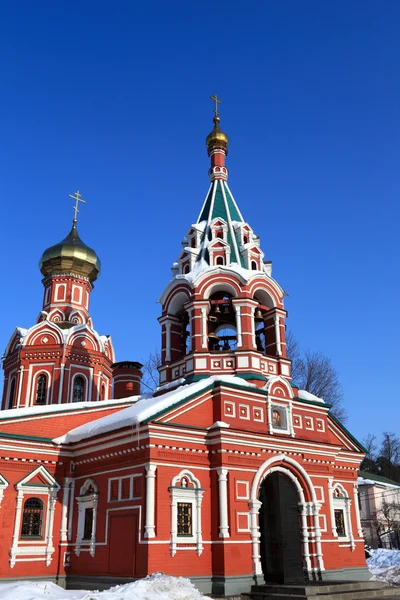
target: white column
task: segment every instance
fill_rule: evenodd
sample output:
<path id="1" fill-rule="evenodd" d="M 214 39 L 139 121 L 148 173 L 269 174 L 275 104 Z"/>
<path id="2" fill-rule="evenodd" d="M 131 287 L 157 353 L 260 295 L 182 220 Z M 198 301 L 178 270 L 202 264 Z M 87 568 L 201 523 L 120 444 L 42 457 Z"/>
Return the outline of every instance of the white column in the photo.
<path id="1" fill-rule="evenodd" d="M 349 531 L 349 536 L 351 549 L 353 552 L 355 548 L 355 544 L 352 526 L 351 511 L 351 499 L 347 498 L 346 498 L 345 502 L 345 506 L 347 521 L 347 523 Z"/>
<path id="2" fill-rule="evenodd" d="M 268 424 L 268 432 L 270 435 L 273 433 L 273 429 L 272 410 L 272 406 L 271 401 L 269 395 L 267 398 L 267 404 Z"/>
<path id="3" fill-rule="evenodd" d="M 189 336 L 188 352 L 191 352 L 193 348 L 193 342 L 192 338 L 193 332 L 193 326 L 192 321 L 193 309 L 190 309 L 186 312 L 188 312 L 189 322 L 188 321 L 189 329 Z"/>
<path id="4" fill-rule="evenodd" d="M 19 370 L 18 387 L 17 408 L 21 407 L 20 406 L 20 404 L 22 389 L 24 371 L 24 368 L 21 366 Z M 28 406 L 29 404 L 29 399 L 31 395 L 31 390 L 28 389 L 27 392 L 26 397 L 28 401 Z"/>
<path id="5" fill-rule="evenodd" d="M 155 521 L 154 517 L 155 505 L 155 474 L 157 467 L 153 464 L 149 463 L 145 466 L 146 470 L 146 505 L 145 526 L 145 530 L 144 537 L 149 538 L 155 538 Z"/>
<path id="6" fill-rule="evenodd" d="M 255 306 L 251 306 L 250 309 L 251 324 L 252 344 L 253 348 L 256 348 L 255 333 Z"/>
<path id="7" fill-rule="evenodd" d="M 308 572 L 311 572 L 312 567 L 311 566 L 311 562 L 309 548 L 309 537 L 307 521 L 307 507 L 305 503 L 299 503 L 299 509 L 301 517 L 301 529 L 303 545 L 303 552 L 304 558 Z"/>
<path id="8" fill-rule="evenodd" d="M 274 315 L 275 331 L 276 342 L 277 352 L 280 357 L 282 355 L 281 346 L 280 334 L 279 315 L 277 314 Z"/>
<path id="9" fill-rule="evenodd" d="M 196 533 L 196 545 L 197 555 L 199 556 L 203 553 L 202 536 L 201 510 L 202 503 L 202 499 L 203 491 L 196 490 L 196 520 L 197 524 Z"/>
<path id="10" fill-rule="evenodd" d="M 234 304 L 235 314 L 236 319 L 237 339 L 237 346 L 240 347 L 242 346 L 242 332 L 241 311 L 241 306 L 236 304 Z"/>
<path id="11" fill-rule="evenodd" d="M 51 557 L 54 551 L 53 542 L 53 532 L 54 516 L 55 506 L 57 498 L 57 490 L 52 490 L 49 495 L 48 504 L 47 532 L 46 537 L 47 544 L 46 545 L 46 566 L 49 566 L 51 562 Z"/>
<path id="12" fill-rule="evenodd" d="M 68 516 L 68 527 L 67 534 L 68 540 L 71 540 L 72 536 L 72 524 L 73 520 L 74 502 L 74 500 L 75 480 L 71 480 L 70 489 L 69 505 Z"/>
<path id="13" fill-rule="evenodd" d="M 262 503 L 258 500 L 249 500 L 250 516 L 250 528 L 252 544 L 252 552 L 253 574 L 256 575 L 262 575 L 261 559 L 259 543 L 260 534 L 260 530 L 258 520 L 259 511 L 261 507 Z"/>
<path id="14" fill-rule="evenodd" d="M 328 488 L 329 506 L 330 510 L 331 520 L 332 533 L 333 537 L 338 537 L 336 527 L 334 511 L 333 502 L 333 479 L 329 477 L 328 482 Z"/>
<path id="15" fill-rule="evenodd" d="M 78 514 L 77 533 L 75 549 L 75 553 L 78 557 L 80 554 L 81 543 L 84 531 L 84 517 L 85 515 L 84 510 L 85 510 L 82 502 L 78 502 Z"/>
<path id="16" fill-rule="evenodd" d="M 289 403 L 288 410 L 289 429 L 291 437 L 295 437 L 294 427 L 293 424 L 292 405 L 293 404 Z"/>
<path id="17" fill-rule="evenodd" d="M 231 537 L 229 536 L 228 513 L 227 484 L 227 480 L 228 470 L 224 468 L 218 468 L 217 471 L 218 476 L 219 498 L 219 513 L 220 517 L 219 532 L 219 537 L 224 538 Z"/>
<path id="18" fill-rule="evenodd" d="M 13 535 L 12 540 L 12 545 L 10 551 L 10 567 L 12 568 L 15 566 L 19 535 L 21 519 L 21 515 L 23 498 L 23 490 L 19 489 L 17 494 L 16 509 L 14 527 Z"/>
<path id="19" fill-rule="evenodd" d="M 202 348 L 208 348 L 208 341 L 207 320 L 207 308 L 205 307 L 201 307 L 201 324 L 202 344 Z"/>
<path id="20" fill-rule="evenodd" d="M 355 482 L 354 487 L 354 502 L 356 514 L 356 519 L 358 534 L 358 536 L 362 538 L 363 534 L 360 516 L 359 503 L 359 497 L 358 486 Z"/>
<path id="21" fill-rule="evenodd" d="M 172 492 L 171 497 L 171 543 L 170 552 L 172 557 L 174 557 L 176 553 L 177 539 L 177 501 Z"/>
<path id="22" fill-rule="evenodd" d="M 60 375 L 59 384 L 58 403 L 60 404 L 62 403 L 63 385 L 64 380 L 64 376 L 65 364 L 61 364 L 60 367 Z"/>
<path id="23" fill-rule="evenodd" d="M 165 324 L 166 345 L 166 351 L 165 358 L 166 362 L 170 362 L 171 360 L 171 322 L 169 321 L 168 320 Z"/>
<path id="24" fill-rule="evenodd" d="M 68 532 L 68 510 L 70 490 L 71 483 L 71 479 L 65 477 L 63 491 L 63 493 L 61 519 L 60 537 L 60 541 L 66 541 Z"/>
<path id="25" fill-rule="evenodd" d="M 98 503 L 98 497 L 97 495 L 94 499 L 93 504 L 93 510 L 92 531 L 90 543 L 90 554 L 93 558 L 95 554 L 96 538 L 97 515 Z"/>
<path id="26" fill-rule="evenodd" d="M 325 570 L 324 566 L 322 549 L 321 540 L 321 532 L 319 518 L 319 513 L 321 508 L 321 504 L 315 503 L 313 507 L 314 517 L 314 524 L 315 538 L 317 561 L 318 571 L 323 571 Z"/>

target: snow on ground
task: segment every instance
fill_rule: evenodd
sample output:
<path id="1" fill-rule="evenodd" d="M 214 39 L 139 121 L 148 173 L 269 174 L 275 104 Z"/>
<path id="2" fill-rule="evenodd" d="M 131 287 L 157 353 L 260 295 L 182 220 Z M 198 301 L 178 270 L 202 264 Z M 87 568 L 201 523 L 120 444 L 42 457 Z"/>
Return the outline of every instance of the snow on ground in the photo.
<path id="1" fill-rule="evenodd" d="M 0 584 L 0 600 L 210 600 L 207 596 L 202 596 L 189 579 L 181 577 L 172 577 L 158 572 L 152 575 L 134 582 L 116 586 L 102 592 L 79 590 L 65 590 L 53 583 L 44 581 L 38 582 L 29 581 Z"/>
<path id="2" fill-rule="evenodd" d="M 378 549 L 373 551 L 373 553 L 371 557 L 367 559 L 367 564 L 370 571 L 376 578 L 383 580 L 390 584 L 400 586 L 400 550 Z"/>

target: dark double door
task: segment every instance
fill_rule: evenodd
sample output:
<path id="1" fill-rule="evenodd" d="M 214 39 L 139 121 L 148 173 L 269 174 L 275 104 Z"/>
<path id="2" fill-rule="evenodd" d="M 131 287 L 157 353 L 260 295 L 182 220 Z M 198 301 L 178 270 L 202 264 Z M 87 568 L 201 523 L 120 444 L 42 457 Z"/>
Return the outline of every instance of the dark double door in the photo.
<path id="1" fill-rule="evenodd" d="M 288 583 L 294 583 L 304 581 L 304 576 L 302 553 L 297 491 L 290 479 L 279 473 L 273 473 L 265 479 L 260 490 L 260 500 L 262 504 L 259 515 L 261 559 L 265 582 Z"/>

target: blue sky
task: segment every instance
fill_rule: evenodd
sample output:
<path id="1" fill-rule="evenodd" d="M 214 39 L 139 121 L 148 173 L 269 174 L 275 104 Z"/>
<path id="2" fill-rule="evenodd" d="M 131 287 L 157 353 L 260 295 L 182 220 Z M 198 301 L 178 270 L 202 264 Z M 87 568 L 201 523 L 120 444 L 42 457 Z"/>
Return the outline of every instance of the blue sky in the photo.
<path id="1" fill-rule="evenodd" d="M 304 347 L 327 353 L 340 373 L 349 414 L 348 427 L 360 439 L 370 432 L 393 430 L 400 435 L 399 368 L 399 176 L 400 106 L 399 58 L 400 3 L 393 1 L 354 1 L 210 2 L 56 2 L 21 2 L 0 5 L 0 102 L 3 284 L 1 298 L 0 343 L 4 349 L 15 326 L 32 326 L 41 307 L 42 288 L 38 262 L 42 251 L 67 235 L 73 213 L 68 194 L 80 189 L 87 203 L 80 212 L 79 231 L 84 241 L 96 249 L 102 261 L 102 272 L 93 292 L 91 310 L 96 330 L 113 336 L 118 359 L 142 360 L 159 345 L 158 298 L 170 278 L 170 267 L 179 254 L 181 241 L 192 222 L 196 220 L 208 186 L 205 138 L 212 126 L 212 93 L 222 97 L 221 124 L 230 137 L 229 184 L 245 218 L 260 236 L 266 258 L 273 260 L 273 275 L 287 292 L 288 324 Z"/>

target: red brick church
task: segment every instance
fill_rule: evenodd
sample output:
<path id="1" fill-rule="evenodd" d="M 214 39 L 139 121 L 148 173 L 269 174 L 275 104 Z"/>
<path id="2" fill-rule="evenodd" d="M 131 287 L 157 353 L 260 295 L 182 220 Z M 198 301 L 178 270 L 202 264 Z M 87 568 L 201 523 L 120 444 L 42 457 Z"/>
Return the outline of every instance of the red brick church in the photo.
<path id="1" fill-rule="evenodd" d="M 159 571 L 190 577 L 202 592 L 221 594 L 247 592 L 253 583 L 338 579 L 362 579 L 366 573 L 357 491 L 357 471 L 364 452 L 361 445 L 330 413 L 325 402 L 291 384 L 291 361 L 286 357 L 284 292 L 272 275 L 271 261 L 265 260 L 258 236 L 244 219 L 228 185 L 226 161 L 228 143 L 216 109 L 213 129 L 207 138 L 210 185 L 197 221 L 189 228 L 170 281 L 161 298 L 162 363 L 160 367 L 160 384 L 153 396 L 140 395 L 141 364 L 134 362 L 116 362 L 111 338 L 95 332 L 89 310 L 90 294 L 101 267 L 98 257 L 78 236 L 76 217 L 66 239 L 44 251 L 40 264 L 44 289 L 43 305 L 36 323 L 28 329 L 16 327 L 3 356 L 4 388 L 0 418 L 0 518 L 1 522 L 0 579 L 49 578 L 72 587 L 104 587 Z"/>

